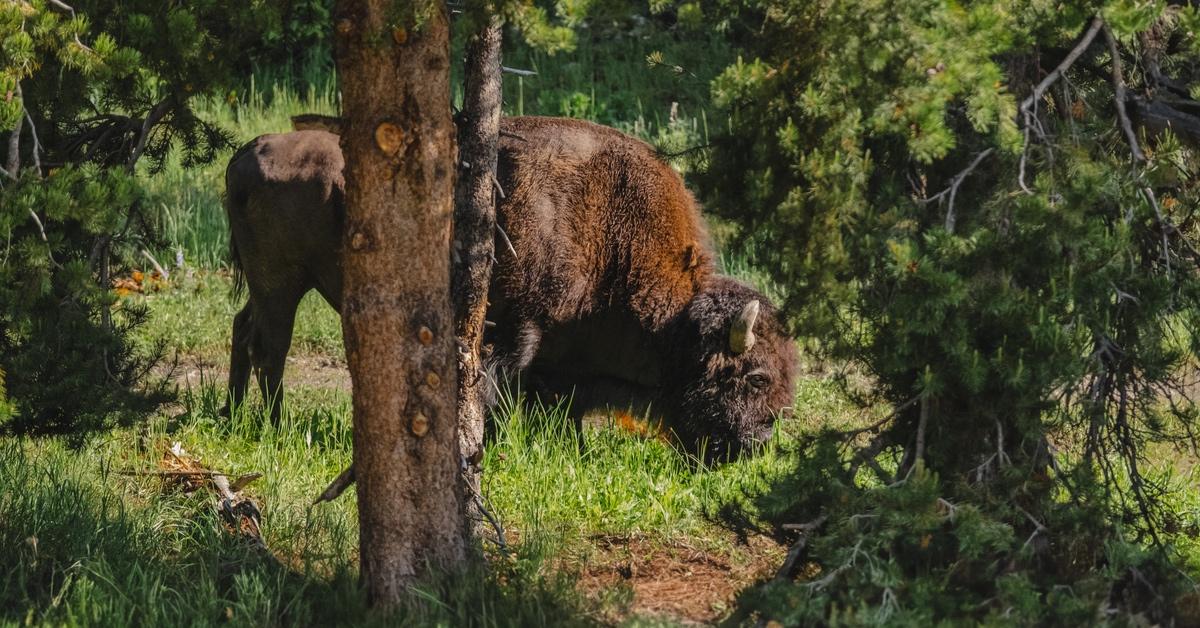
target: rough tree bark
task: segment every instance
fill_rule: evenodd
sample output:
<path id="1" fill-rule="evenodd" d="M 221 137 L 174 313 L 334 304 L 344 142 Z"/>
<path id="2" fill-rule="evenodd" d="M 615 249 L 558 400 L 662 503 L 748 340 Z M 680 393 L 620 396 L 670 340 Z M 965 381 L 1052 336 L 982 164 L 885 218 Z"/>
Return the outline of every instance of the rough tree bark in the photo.
<path id="1" fill-rule="evenodd" d="M 345 128 L 340 140 L 345 159 L 347 217 L 344 244 L 343 330 L 353 389 L 354 429 L 354 465 L 359 506 L 361 574 L 373 604 L 395 606 L 409 585 L 428 568 L 449 568 L 461 563 L 466 555 L 455 404 L 457 384 L 453 315 L 450 297 L 450 238 L 455 155 L 454 127 L 450 115 L 448 20 L 443 2 L 398 3 L 393 0 L 338 0 L 334 15 L 335 57 L 342 95 Z"/>
<path id="2" fill-rule="evenodd" d="M 463 475 L 467 493 L 467 517 L 480 521 L 481 509 L 480 477 L 486 407 L 484 401 L 490 383 L 480 355 L 494 251 L 496 176 L 501 101 L 501 20 L 492 7 L 485 7 L 474 17 L 480 25 L 468 42 L 465 69 L 465 99 L 458 126 L 459 156 L 460 169 L 455 194 L 454 237 L 455 264 L 453 281 L 457 337 L 460 345 L 458 357 L 459 384 L 457 401 L 460 450 L 465 460 Z"/>

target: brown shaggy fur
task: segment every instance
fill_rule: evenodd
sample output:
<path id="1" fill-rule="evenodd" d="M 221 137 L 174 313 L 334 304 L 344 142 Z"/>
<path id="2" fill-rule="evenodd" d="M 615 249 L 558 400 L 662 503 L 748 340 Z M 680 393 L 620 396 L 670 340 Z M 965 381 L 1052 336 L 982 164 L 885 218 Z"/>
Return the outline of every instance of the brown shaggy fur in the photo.
<path id="1" fill-rule="evenodd" d="M 503 119 L 498 179 L 504 195 L 498 206 L 497 262 L 489 296 L 491 367 L 510 376 L 521 372 L 545 391 L 575 392 L 576 415 L 592 406 L 640 400 L 650 401 L 686 445 L 704 444 L 707 457 L 729 455 L 769 436 L 774 416 L 793 402 L 796 350 L 765 297 L 741 283 L 715 274 L 712 249 L 696 204 L 679 176 L 644 143 L 609 128 L 570 119 L 524 117 Z M 245 272 L 250 302 L 235 319 L 230 384 L 232 402 L 243 399 L 251 363 L 258 369 L 264 391 L 278 393 L 297 303 L 314 286 L 336 309 L 341 293 L 342 162 L 337 136 L 321 131 L 301 131 L 257 138 L 232 158 L 227 173 L 228 208 L 235 256 Z M 729 324 L 751 299 L 762 303 L 752 348 L 739 356 L 729 350 Z"/>

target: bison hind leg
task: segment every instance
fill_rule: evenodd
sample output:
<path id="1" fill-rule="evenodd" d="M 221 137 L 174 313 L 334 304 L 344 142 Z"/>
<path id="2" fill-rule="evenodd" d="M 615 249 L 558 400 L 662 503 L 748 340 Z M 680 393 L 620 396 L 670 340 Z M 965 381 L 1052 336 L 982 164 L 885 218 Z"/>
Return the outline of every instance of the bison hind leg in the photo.
<path id="1" fill-rule="evenodd" d="M 228 377 L 228 396 L 225 404 L 220 412 L 221 416 L 230 417 L 235 409 L 241 406 L 245 398 L 248 387 L 251 369 L 250 349 L 254 323 L 252 315 L 252 304 L 248 302 L 243 308 L 233 319 L 229 379 Z"/>
<path id="2" fill-rule="evenodd" d="M 296 313 L 301 298 L 308 289 L 274 291 L 269 298 L 252 298 L 254 309 L 251 317 L 253 324 L 249 345 L 250 361 L 256 373 L 263 399 L 273 421 L 278 421 L 282 414 L 283 394 L 282 382 L 286 359 L 291 344 Z"/>

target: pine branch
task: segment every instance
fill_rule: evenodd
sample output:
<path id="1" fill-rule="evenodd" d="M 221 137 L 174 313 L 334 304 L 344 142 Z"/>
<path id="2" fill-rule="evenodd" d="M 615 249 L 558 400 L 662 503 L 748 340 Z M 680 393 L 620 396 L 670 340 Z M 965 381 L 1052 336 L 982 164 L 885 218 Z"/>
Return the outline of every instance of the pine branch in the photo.
<path id="1" fill-rule="evenodd" d="M 1036 116 L 1036 103 L 1040 101 L 1046 92 L 1083 54 L 1095 39 L 1105 25 L 1102 17 L 1096 16 L 1091 21 L 1088 29 L 1063 60 L 1045 77 L 1035 87 L 1032 93 L 1022 101 L 1019 110 L 1023 119 L 1024 145 L 1019 166 L 1018 182 L 1023 191 L 1032 195 L 1032 191 L 1025 182 L 1025 174 L 1028 155 L 1030 130 L 1036 128 L 1039 136 L 1044 139 L 1045 135 Z"/>
<path id="2" fill-rule="evenodd" d="M 1126 108 L 1126 88 L 1122 70 L 1122 63 L 1117 42 L 1109 26 L 1105 23 L 1102 28 L 1111 57 L 1111 80 L 1114 90 L 1114 98 L 1120 124 L 1131 150 L 1133 158 L 1136 163 L 1144 162 L 1146 158 L 1139 144 Z"/>
<path id="3" fill-rule="evenodd" d="M 1079 41 L 1056 67 L 1036 85 L 1032 93 L 1021 103 L 1020 110 L 1027 117 L 1031 115 L 1034 104 L 1041 99 L 1047 89 L 1055 83 L 1079 58 L 1091 44 L 1104 26 L 1104 20 L 1097 15 L 1091 21 L 1088 29 Z"/>
<path id="4" fill-rule="evenodd" d="M 142 124 L 140 132 L 136 143 L 126 163 L 126 167 L 132 171 L 138 161 L 145 149 L 148 138 L 153 128 L 166 114 L 174 100 L 172 96 L 167 96 L 153 107 L 148 113 Z"/>

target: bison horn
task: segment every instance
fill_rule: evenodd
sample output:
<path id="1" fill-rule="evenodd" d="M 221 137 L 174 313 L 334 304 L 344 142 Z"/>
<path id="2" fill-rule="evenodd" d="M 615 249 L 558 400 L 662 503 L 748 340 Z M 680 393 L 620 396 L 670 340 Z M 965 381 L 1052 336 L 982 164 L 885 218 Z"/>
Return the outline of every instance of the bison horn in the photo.
<path id="1" fill-rule="evenodd" d="M 756 340 L 753 329 L 760 310 L 760 304 L 758 300 L 753 300 L 747 303 L 731 324 L 729 340 L 729 347 L 733 354 L 741 354 L 751 349 Z"/>

